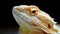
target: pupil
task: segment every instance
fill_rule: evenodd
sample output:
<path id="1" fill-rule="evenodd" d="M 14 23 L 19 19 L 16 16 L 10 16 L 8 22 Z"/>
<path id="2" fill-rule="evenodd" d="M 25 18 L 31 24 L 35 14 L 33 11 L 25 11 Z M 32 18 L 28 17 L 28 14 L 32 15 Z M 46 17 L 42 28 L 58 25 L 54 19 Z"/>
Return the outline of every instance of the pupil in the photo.
<path id="1" fill-rule="evenodd" d="M 36 13 L 35 9 L 33 12 L 32 10 L 32 13 Z"/>

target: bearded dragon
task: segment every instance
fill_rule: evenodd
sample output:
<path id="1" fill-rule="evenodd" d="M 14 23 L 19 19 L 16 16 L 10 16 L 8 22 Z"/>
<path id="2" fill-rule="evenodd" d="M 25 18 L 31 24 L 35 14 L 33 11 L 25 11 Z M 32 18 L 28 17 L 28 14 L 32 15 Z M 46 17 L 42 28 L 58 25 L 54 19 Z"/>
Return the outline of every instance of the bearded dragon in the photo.
<path id="1" fill-rule="evenodd" d="M 50 15 L 43 11 L 38 8 L 37 6 L 33 5 L 27 6 L 29 5 L 22 5 L 18 6 L 14 6 L 12 10 L 12 13 L 15 19 L 19 25 L 20 26 L 19 29 L 21 33 L 22 34 L 58 34 L 58 30 L 54 27 L 56 23 L 52 17 Z"/>

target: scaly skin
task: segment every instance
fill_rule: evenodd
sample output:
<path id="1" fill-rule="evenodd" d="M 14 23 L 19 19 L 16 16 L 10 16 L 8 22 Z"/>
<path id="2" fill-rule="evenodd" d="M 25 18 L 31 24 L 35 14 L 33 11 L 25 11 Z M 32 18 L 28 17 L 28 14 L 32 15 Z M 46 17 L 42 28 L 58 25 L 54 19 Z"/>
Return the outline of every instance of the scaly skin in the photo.
<path id="1" fill-rule="evenodd" d="M 58 30 L 54 28 L 55 22 L 53 19 L 54 18 L 52 18 L 45 12 L 41 10 L 36 6 L 32 5 L 29 6 L 25 5 L 19 5 L 21 6 L 17 6 L 13 7 L 13 8 L 12 12 L 14 17 L 18 24 L 19 24 L 20 28 L 19 28 L 22 34 L 57 34 Z"/>

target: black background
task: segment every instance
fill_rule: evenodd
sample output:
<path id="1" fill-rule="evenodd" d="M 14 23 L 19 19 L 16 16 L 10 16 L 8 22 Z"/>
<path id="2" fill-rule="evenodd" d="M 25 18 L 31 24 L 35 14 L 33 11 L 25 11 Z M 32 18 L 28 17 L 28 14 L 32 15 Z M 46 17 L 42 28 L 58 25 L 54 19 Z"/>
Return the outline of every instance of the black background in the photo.
<path id="1" fill-rule="evenodd" d="M 20 5 L 36 5 L 37 6 L 42 10 L 48 13 L 49 15 L 50 13 L 50 17 L 51 15 L 54 19 L 55 17 L 55 21 L 60 22 L 60 15 L 59 17 L 60 12 L 58 10 L 57 5 L 57 1 L 55 0 L 18 0 L 20 1 L 16 0 L 9 0 L 5 1 L 7 0 L 4 0 L 0 1 L 0 18 L 1 16 L 0 21 L 0 27 L 19 27 L 17 23 L 14 19 L 12 14 L 12 10 L 13 6 Z"/>

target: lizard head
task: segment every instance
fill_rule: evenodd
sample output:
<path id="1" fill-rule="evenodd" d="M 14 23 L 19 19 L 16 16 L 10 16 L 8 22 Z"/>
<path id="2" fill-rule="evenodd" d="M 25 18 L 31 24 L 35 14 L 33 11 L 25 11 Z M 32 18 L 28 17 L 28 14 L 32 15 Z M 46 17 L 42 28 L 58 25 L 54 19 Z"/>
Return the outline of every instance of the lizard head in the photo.
<path id="1" fill-rule="evenodd" d="M 48 32 L 47 29 L 48 28 L 54 29 L 53 28 L 55 22 L 53 20 L 53 18 L 52 18 L 45 12 L 41 10 L 36 6 L 32 5 L 29 6 L 25 5 L 21 5 L 19 6 L 14 6 L 12 12 L 15 19 L 20 26 L 24 26 L 23 25 L 27 27 L 27 28 L 31 28 L 33 27 L 29 27 L 27 26 L 32 26 L 30 25 L 41 27 L 39 28 L 46 32 Z M 42 27 L 43 27 L 43 28 L 42 29 Z"/>
<path id="2" fill-rule="evenodd" d="M 48 20 L 54 21 L 52 19 L 47 13 L 46 13 L 41 10 L 36 6 L 32 5 L 29 6 L 25 5 L 19 5 L 21 6 L 17 6 L 13 7 L 13 12 L 12 12 L 14 17 L 15 17 L 16 20 L 20 21 L 20 19 L 21 19 L 28 22 L 37 22 L 35 23 L 46 22 Z M 55 22 L 51 22 L 53 23 Z"/>
<path id="3" fill-rule="evenodd" d="M 16 6 L 13 8 L 13 12 L 12 12 L 14 17 L 15 17 L 15 19 L 16 19 L 20 21 L 20 20 L 19 20 L 21 18 L 21 19 L 24 19 L 25 21 L 31 22 L 32 20 L 36 20 L 37 19 L 37 21 L 39 21 L 38 17 L 37 17 L 41 11 L 37 6 L 31 5 L 30 6 L 27 6 L 27 5 L 20 5 L 20 6 Z M 18 17 L 19 19 L 17 19 Z M 17 16 L 17 17 L 16 16 Z"/>

